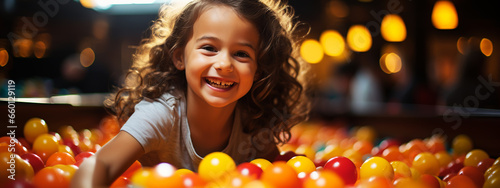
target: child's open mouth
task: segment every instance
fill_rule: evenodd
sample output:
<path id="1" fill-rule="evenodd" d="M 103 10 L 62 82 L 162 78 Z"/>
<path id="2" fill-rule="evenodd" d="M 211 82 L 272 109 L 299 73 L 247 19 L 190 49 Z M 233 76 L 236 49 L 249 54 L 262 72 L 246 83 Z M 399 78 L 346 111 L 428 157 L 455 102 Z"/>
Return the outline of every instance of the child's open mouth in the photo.
<path id="1" fill-rule="evenodd" d="M 211 86 L 215 88 L 222 89 L 226 89 L 230 88 L 235 85 L 235 82 L 229 81 L 223 81 L 218 79 L 212 78 L 205 78 L 205 81 Z"/>

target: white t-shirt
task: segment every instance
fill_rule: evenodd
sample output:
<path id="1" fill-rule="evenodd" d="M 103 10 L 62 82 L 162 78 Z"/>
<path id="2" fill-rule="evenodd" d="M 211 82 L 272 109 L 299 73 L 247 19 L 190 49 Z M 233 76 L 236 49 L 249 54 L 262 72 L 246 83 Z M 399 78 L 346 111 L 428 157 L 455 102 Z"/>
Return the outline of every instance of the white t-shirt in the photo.
<path id="1" fill-rule="evenodd" d="M 156 100 L 148 99 L 144 99 L 135 106 L 135 111 L 121 129 L 134 137 L 141 145 L 144 149 L 145 153 L 139 160 L 143 166 L 154 166 L 161 162 L 166 162 L 173 165 L 179 169 L 184 168 L 189 169 L 196 172 L 201 161 L 202 157 L 197 154 L 191 140 L 191 136 L 186 114 L 186 101 L 182 92 L 177 92 L 173 92 L 164 94 Z M 236 106 L 234 121 L 228 144 L 222 151 L 232 157 L 236 164 L 247 162 L 265 155 L 272 151 L 276 146 L 264 137 L 254 136 L 255 145 L 252 145 L 251 138 L 249 134 L 244 133 L 240 119 L 240 112 Z M 262 135 L 269 135 L 268 132 Z"/>

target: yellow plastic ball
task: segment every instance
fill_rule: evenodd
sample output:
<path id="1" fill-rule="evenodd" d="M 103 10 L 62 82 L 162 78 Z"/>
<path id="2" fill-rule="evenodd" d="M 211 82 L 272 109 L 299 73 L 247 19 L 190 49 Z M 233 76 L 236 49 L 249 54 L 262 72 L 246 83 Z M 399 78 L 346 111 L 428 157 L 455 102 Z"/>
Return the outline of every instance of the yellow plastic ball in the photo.
<path id="1" fill-rule="evenodd" d="M 228 155 L 224 153 L 220 152 L 214 152 L 209 154 L 203 158 L 199 165 L 198 172 L 200 176 L 201 177 L 206 180 L 214 180 L 229 172 L 235 170 L 236 166 L 234 160 Z"/>

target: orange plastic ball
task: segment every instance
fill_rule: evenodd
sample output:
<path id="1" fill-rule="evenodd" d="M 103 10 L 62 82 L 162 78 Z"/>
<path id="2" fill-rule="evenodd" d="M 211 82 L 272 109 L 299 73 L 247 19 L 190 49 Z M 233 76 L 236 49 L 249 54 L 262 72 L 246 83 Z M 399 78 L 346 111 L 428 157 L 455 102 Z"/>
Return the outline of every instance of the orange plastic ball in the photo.
<path id="1" fill-rule="evenodd" d="M 45 164 L 47 165 L 45 166 L 53 166 L 59 164 L 67 165 L 71 165 L 76 163 L 75 159 L 68 153 L 64 152 L 56 152 L 50 156 L 47 160 Z"/>
<path id="2" fill-rule="evenodd" d="M 315 171 L 310 174 L 306 179 L 304 183 L 304 188 L 342 188 L 344 187 L 344 183 L 342 179 L 335 173 L 330 171 L 324 171 L 326 170 L 322 171 Z"/>
<path id="3" fill-rule="evenodd" d="M 478 187 L 482 187 L 484 183 L 485 178 L 484 178 L 483 174 L 477 167 L 473 166 L 465 166 L 459 171 L 458 175 L 464 175 L 469 177 L 477 186 Z"/>
<path id="4" fill-rule="evenodd" d="M 273 163 L 273 165 L 269 167 L 264 170 L 262 175 L 261 176 L 261 180 L 277 188 L 296 188 L 300 187 L 300 181 L 299 181 L 297 173 L 293 168 L 282 161 L 278 161 Z"/>
<path id="5" fill-rule="evenodd" d="M 46 188 L 65 187 L 69 187 L 70 183 L 70 178 L 62 169 L 53 167 L 46 167 L 39 171 L 35 176 L 33 180 L 33 183 L 36 187 L 41 188 Z"/>
<path id="6" fill-rule="evenodd" d="M 446 188 L 478 188 L 474 182 L 468 176 L 462 175 L 456 175 L 447 182 Z"/>
<path id="7" fill-rule="evenodd" d="M 153 168 L 151 176 L 150 176 L 146 182 L 146 187 L 151 188 L 159 188 L 163 187 L 167 188 L 181 187 L 182 183 L 182 181 L 180 177 L 176 176 L 174 176 L 176 169 L 175 167 L 167 163 L 160 163 Z"/>

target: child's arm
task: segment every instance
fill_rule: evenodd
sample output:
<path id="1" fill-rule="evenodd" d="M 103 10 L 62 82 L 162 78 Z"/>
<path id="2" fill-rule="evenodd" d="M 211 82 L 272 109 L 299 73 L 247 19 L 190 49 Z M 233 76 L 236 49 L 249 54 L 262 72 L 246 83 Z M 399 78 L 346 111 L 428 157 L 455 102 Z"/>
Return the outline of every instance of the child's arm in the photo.
<path id="1" fill-rule="evenodd" d="M 71 187 L 109 187 L 113 182 L 117 178 L 131 165 L 141 156 L 144 154 L 144 150 L 138 141 L 127 132 L 122 131 L 118 133 L 116 137 L 111 140 L 98 151 L 97 151 L 95 155 L 85 160 L 75 174 L 71 183 Z"/>

